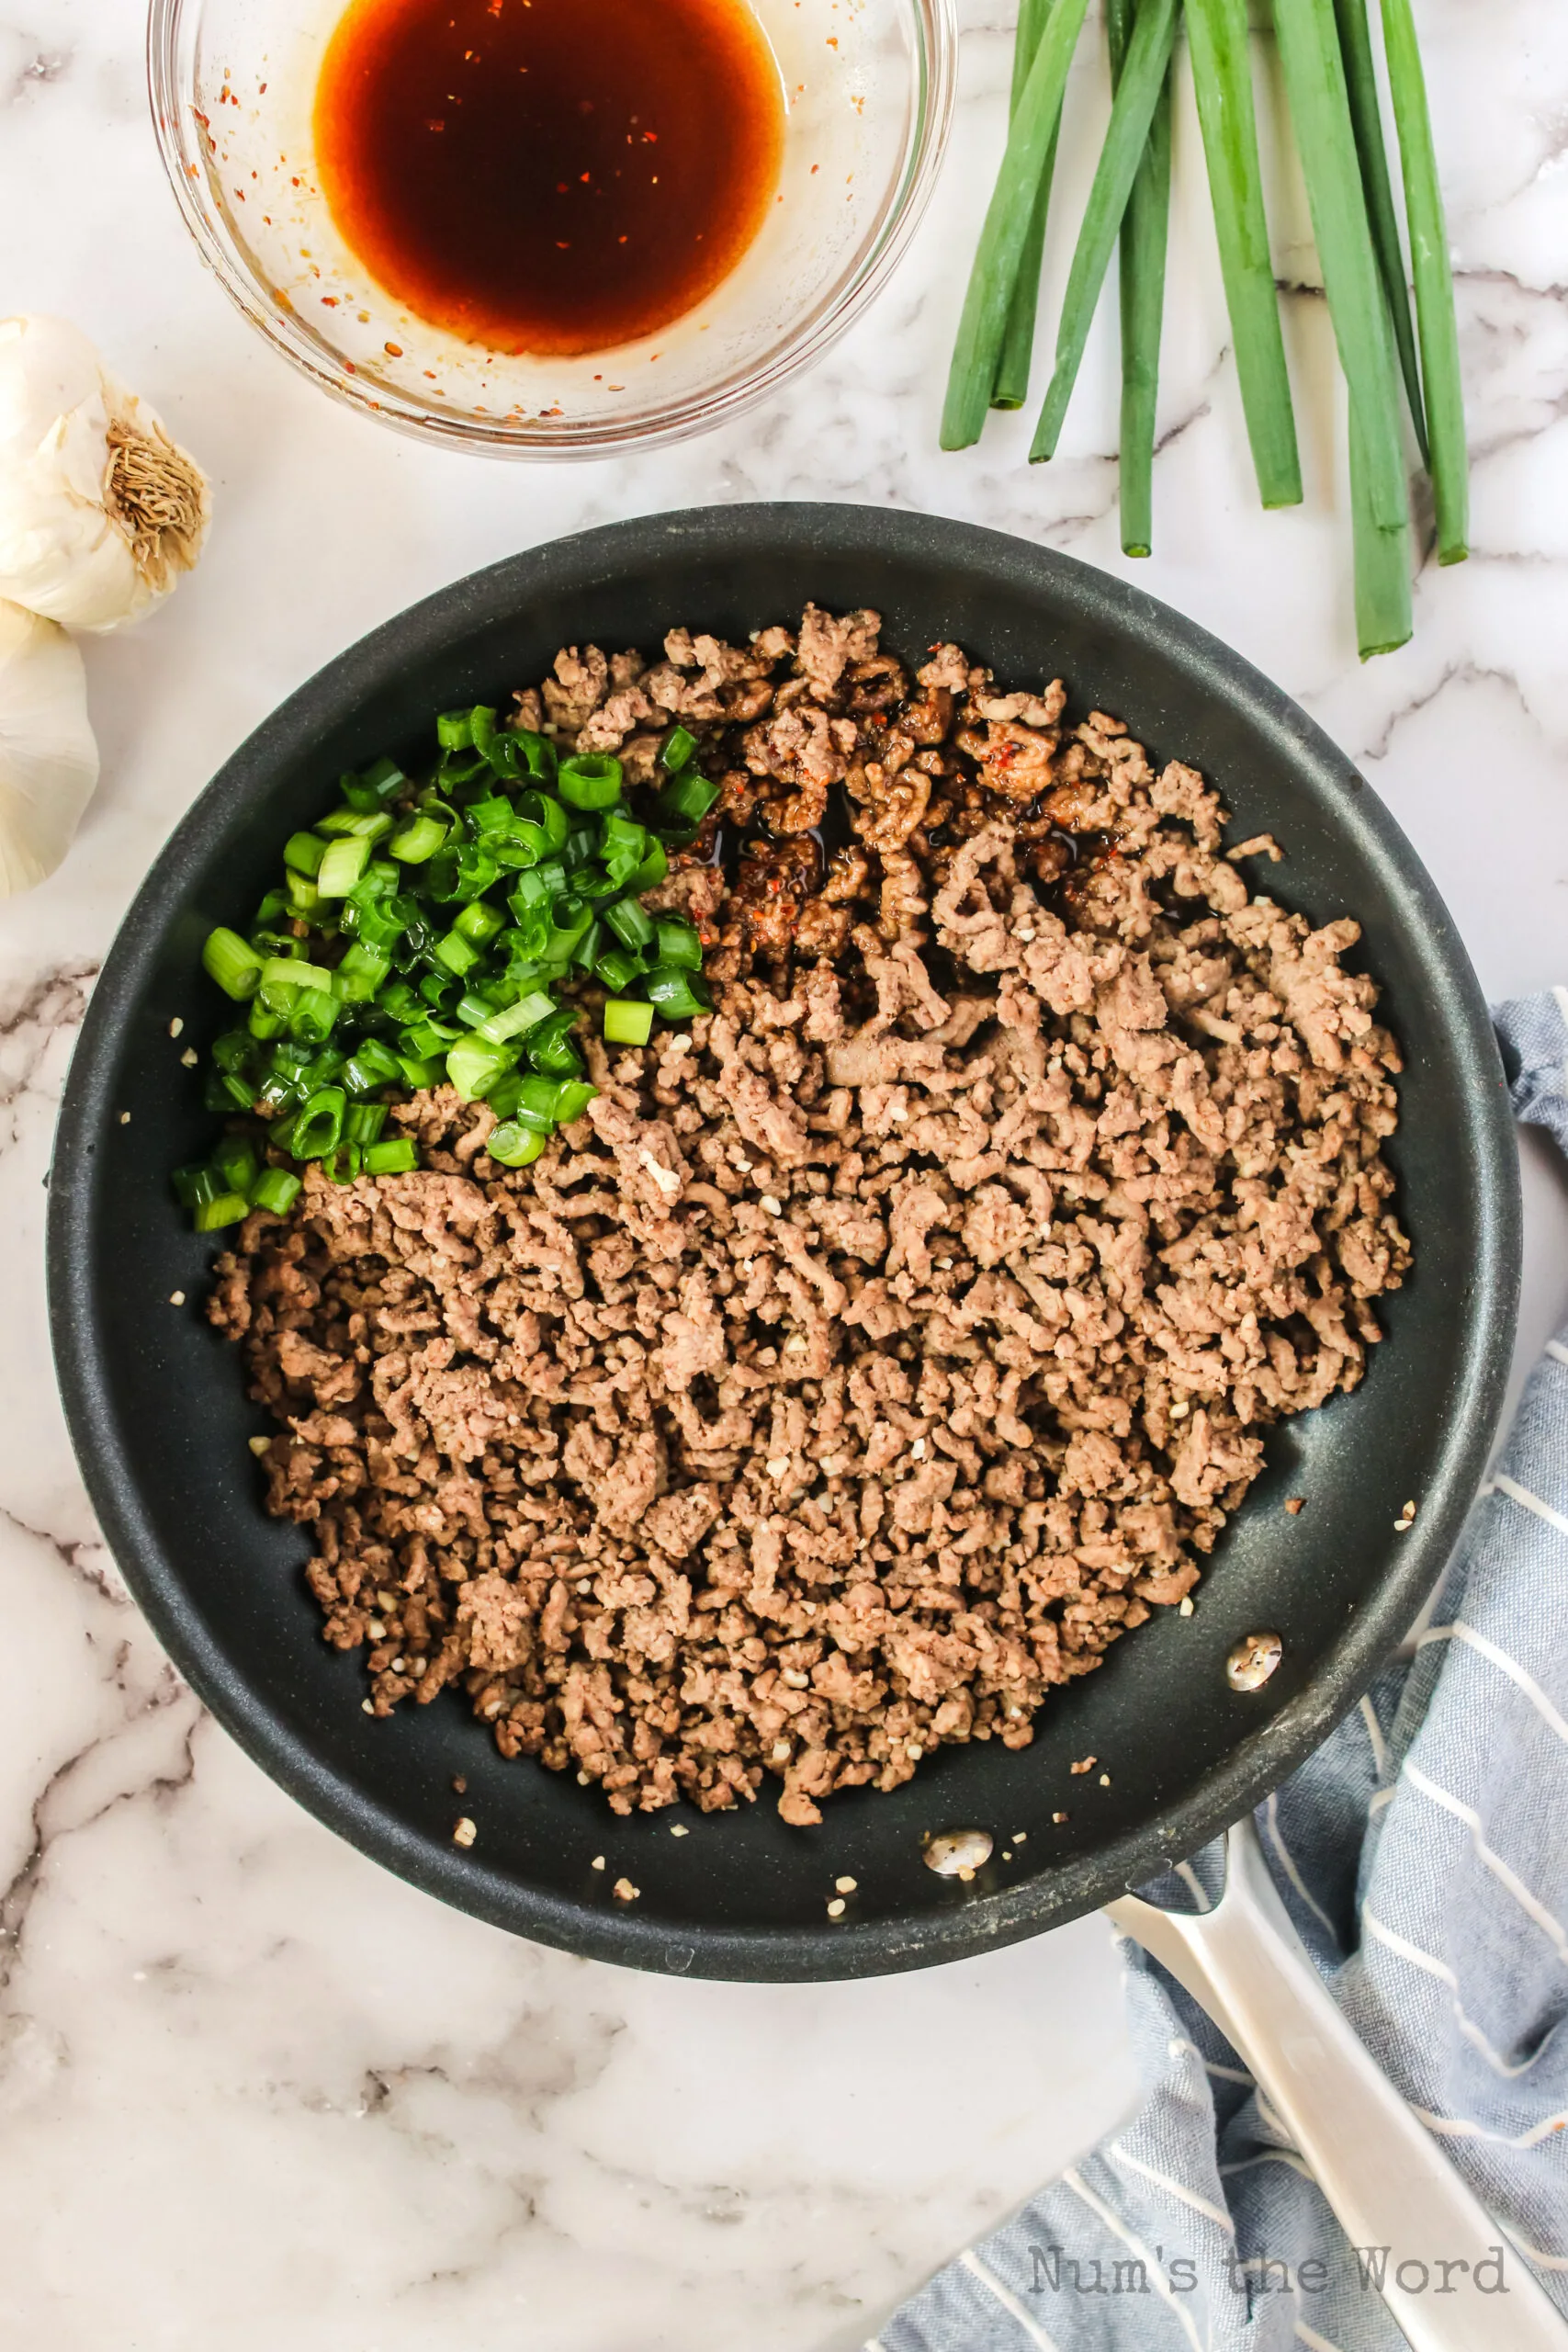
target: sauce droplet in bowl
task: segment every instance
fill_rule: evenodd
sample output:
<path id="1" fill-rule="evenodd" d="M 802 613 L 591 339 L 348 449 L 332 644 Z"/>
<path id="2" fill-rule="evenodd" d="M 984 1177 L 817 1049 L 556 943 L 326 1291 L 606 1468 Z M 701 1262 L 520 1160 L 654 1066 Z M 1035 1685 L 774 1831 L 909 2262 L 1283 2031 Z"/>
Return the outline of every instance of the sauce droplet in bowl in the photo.
<path id="1" fill-rule="evenodd" d="M 315 141 L 323 192 L 344 239 L 387 291 L 427 321 L 466 339 L 509 351 L 565 356 L 602 350 L 657 331 L 700 303 L 739 263 L 764 220 L 779 176 L 784 119 L 780 74 L 760 27 L 742 0 L 353 0 L 326 48 L 315 97 Z"/>

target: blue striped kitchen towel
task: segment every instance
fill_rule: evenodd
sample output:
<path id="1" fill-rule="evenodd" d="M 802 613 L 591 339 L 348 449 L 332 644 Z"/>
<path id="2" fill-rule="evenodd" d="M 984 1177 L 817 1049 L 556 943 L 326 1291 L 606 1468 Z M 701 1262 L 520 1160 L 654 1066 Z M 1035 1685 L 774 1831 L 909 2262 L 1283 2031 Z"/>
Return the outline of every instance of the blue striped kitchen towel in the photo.
<path id="1" fill-rule="evenodd" d="M 1314 1961 L 1362 2039 L 1463 2173 L 1562 2308 L 1568 2312 L 1568 1331 L 1537 1366 L 1414 1657 L 1387 1672 L 1304 1768 L 1259 1810 L 1257 1825 L 1280 1894 Z M 1163 1970 L 1126 1945 L 1127 1996 L 1134 2051 L 1147 2088 L 1137 2118 L 932 2281 L 884 2327 L 867 2352 L 1390 2352 L 1404 2342 L 1309 2174 L 1222 2035 Z M 1568 990 L 1504 1005 L 1495 1020 L 1517 1115 L 1549 1126 L 1568 1150 Z M 1142 1892 L 1173 1907 L 1207 1906 L 1224 1874 L 1215 1846 Z M 1506 2302 L 1493 2341 L 1506 2352 Z"/>

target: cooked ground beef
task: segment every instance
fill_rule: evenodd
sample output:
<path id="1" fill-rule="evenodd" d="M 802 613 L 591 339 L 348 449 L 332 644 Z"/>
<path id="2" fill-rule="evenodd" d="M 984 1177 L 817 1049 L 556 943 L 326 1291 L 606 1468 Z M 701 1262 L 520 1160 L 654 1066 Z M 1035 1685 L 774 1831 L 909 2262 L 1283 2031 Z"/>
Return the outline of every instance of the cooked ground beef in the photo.
<path id="1" fill-rule="evenodd" d="M 212 1319 L 243 1345 L 254 1395 L 272 1411 L 267 1509 L 311 1530 L 309 1577 L 334 1645 L 365 1651 L 375 1713 L 458 1687 L 503 1749 L 601 1781 L 614 1809 L 733 1805 L 774 1775 L 785 1820 L 809 1824 L 835 1788 L 898 1785 L 936 1744 L 994 1737 L 1021 1747 L 1050 1687 L 1091 1669 L 1115 1636 L 1181 1598 L 1261 1465 L 1265 1428 L 1357 1384 L 1378 1330 L 1369 1306 L 1409 1264 L 1380 1147 L 1395 1126 L 1395 1044 L 1373 1021 L 1374 985 L 1342 967 L 1358 924 L 1310 925 L 1247 888 L 1235 860 L 1279 850 L 1265 837 L 1224 853 L 1217 797 L 1179 763 L 1156 773 L 1113 718 L 1065 727 L 1063 687 L 1005 695 L 953 646 L 938 647 L 914 681 L 877 644 L 877 616 L 811 612 L 739 649 L 675 630 L 660 666 L 571 650 L 520 714 L 646 773 L 671 716 L 693 729 L 726 789 L 718 818 L 658 895 L 703 926 L 718 1009 L 637 1051 L 604 1047 L 589 989 L 580 1031 L 600 1096 L 525 1171 L 488 1159 L 491 1114 L 443 1089 L 391 1113 L 424 1148 L 419 1173 L 336 1187 L 315 1170 L 290 1217 L 254 1214 L 219 1265 Z"/>

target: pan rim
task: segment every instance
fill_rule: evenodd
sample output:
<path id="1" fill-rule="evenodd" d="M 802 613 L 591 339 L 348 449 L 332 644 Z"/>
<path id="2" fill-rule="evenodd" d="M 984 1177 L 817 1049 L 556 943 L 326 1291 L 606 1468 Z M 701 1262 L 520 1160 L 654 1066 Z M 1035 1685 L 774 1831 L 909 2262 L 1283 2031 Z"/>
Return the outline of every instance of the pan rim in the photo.
<path id="1" fill-rule="evenodd" d="M 897 1973 L 997 1949 L 1075 1917 L 1204 1842 L 1277 1787 L 1357 1701 L 1411 1623 L 1457 1540 L 1490 1451 L 1511 1360 L 1522 1248 L 1518 1168 L 1505 1082 L 1484 999 L 1451 918 L 1412 847 L 1371 787 L 1303 710 L 1239 654 L 1145 592 L 1068 556 L 977 526 L 898 510 L 807 502 L 762 502 L 676 511 L 595 527 L 507 559 L 428 596 L 341 652 L 274 710 L 232 753 L 173 831 L 138 889 L 92 995 L 62 1101 L 50 1182 L 47 1238 L 50 1329 L 66 1419 L 91 1501 L 132 1595 L 196 1694 L 254 1762 L 321 1822 L 422 1890 L 502 1928 L 600 1960 L 657 1971 L 746 1981 L 816 1981 Z M 632 1910 L 597 1911 L 487 1869 L 481 1859 L 446 1849 L 329 1770 L 213 1639 L 154 1532 L 114 1408 L 107 1363 L 92 1297 L 93 1149 L 110 1115 L 109 1089 L 128 1017 L 186 891 L 183 863 L 219 832 L 254 786 L 400 669 L 551 589 L 577 592 L 671 553 L 753 557 L 762 548 L 839 556 L 930 554 L 934 542 L 998 587 L 1051 578 L 1084 618 L 1134 631 L 1174 668 L 1233 704 L 1247 726 L 1323 785 L 1344 787 L 1340 812 L 1356 846 L 1392 873 L 1417 917 L 1413 949 L 1438 999 L 1468 1113 L 1454 1138 L 1471 1187 L 1480 1247 L 1463 1312 L 1462 1369 L 1418 1520 L 1385 1576 L 1301 1690 L 1177 1802 L 1160 1806 L 1143 1826 L 1015 1889 L 974 1896 L 943 1913 L 812 1928 L 680 1927 Z"/>

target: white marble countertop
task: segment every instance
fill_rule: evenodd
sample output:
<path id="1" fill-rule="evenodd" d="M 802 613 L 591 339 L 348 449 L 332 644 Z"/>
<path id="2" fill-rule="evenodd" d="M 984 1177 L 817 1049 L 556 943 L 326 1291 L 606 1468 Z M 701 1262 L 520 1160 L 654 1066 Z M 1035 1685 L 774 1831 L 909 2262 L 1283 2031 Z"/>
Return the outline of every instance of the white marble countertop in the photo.
<path id="1" fill-rule="evenodd" d="M 1097 1919 L 973 1964 L 858 1986 L 757 1989 L 646 1979 L 519 1942 L 437 1907 L 339 1844 L 274 1790 L 197 1708 L 126 1599 L 90 1520 L 62 1425 L 45 1338 L 41 1222 L 53 1112 L 85 993 L 134 887 L 177 815 L 245 732 L 321 662 L 411 600 L 484 562 L 591 522 L 716 498 L 829 496 L 935 509 L 1017 531 L 1122 571 L 1209 625 L 1297 695 L 1364 769 L 1427 860 L 1494 998 L 1568 977 L 1568 32 L 1552 0 L 1420 0 L 1456 253 L 1475 463 L 1473 557 L 1461 571 L 1422 573 L 1414 644 L 1362 671 L 1349 633 L 1349 547 L 1323 301 L 1302 289 L 1285 302 L 1309 489 L 1303 511 L 1264 517 L 1254 504 L 1192 121 L 1179 117 L 1176 252 L 1168 310 L 1155 560 L 1125 568 L 1114 532 L 1114 338 L 1103 318 L 1056 462 L 1025 469 L 1028 419 L 994 423 L 980 450 L 944 459 L 933 447 L 946 352 L 991 165 L 1010 52 L 1007 1 L 970 0 L 958 131 L 933 215 L 882 304 L 809 379 L 722 435 L 645 459 L 570 469 L 507 468 L 420 448 L 336 409 L 259 346 L 197 266 L 162 181 L 144 111 L 138 9 L 120 0 L 0 0 L 0 217 L 6 223 L 5 308 L 59 311 L 80 322 L 214 475 L 218 522 L 203 570 L 148 626 L 85 648 L 105 778 L 69 865 L 34 896 L 0 909 L 0 1550 L 14 1673 L 0 1721 L 0 2298 L 7 2342 L 66 2352 L 396 2352 L 459 2340 L 591 2352 L 850 2352 L 923 2276 L 1114 2121 L 1131 2095 L 1110 1936 Z M 1525 1343 L 1533 1349 L 1568 1306 L 1568 1195 L 1545 1154 L 1528 1147 Z M 1081 188 L 1102 113 L 1100 64 L 1085 50 L 1061 168 Z M 1306 269 L 1290 189 L 1279 213 L 1287 282 Z"/>

